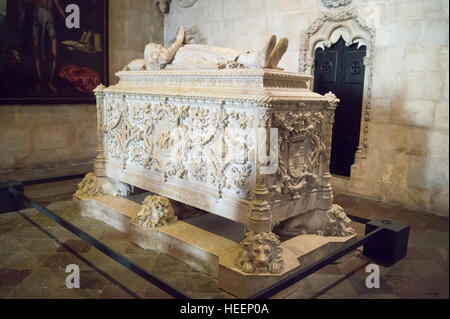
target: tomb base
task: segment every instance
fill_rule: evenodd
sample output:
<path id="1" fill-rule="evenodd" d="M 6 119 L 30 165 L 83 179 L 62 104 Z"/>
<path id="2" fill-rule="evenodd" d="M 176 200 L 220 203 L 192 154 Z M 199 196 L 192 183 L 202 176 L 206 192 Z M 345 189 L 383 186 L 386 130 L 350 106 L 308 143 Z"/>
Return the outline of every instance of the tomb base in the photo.
<path id="1" fill-rule="evenodd" d="M 221 288 L 228 293 L 238 298 L 246 298 L 266 288 L 333 252 L 350 242 L 356 240 L 356 234 L 344 237 L 328 237 L 310 234 L 296 236 L 281 243 L 282 253 L 284 264 L 282 272 L 278 274 L 263 273 L 251 274 L 243 272 L 236 266 L 236 261 L 239 250 L 239 243 L 245 232 L 244 225 L 238 232 L 236 225 L 228 225 L 233 222 L 212 214 L 207 214 L 177 221 L 168 225 L 152 228 L 144 228 L 130 221 L 136 217 L 142 206 L 129 198 L 106 195 L 91 197 L 86 197 L 74 195 L 75 208 L 85 217 L 91 217 L 104 222 L 120 231 L 128 233 L 131 242 L 145 249 L 154 249 L 174 257 L 196 269 L 210 275 L 218 280 Z M 175 215 L 182 215 L 182 206 L 175 209 Z"/>

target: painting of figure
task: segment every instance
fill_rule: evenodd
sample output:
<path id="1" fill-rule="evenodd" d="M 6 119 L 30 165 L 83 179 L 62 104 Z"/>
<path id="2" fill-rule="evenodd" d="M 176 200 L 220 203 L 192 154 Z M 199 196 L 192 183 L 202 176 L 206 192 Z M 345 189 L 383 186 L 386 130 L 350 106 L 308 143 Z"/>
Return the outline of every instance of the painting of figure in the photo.
<path id="1" fill-rule="evenodd" d="M 99 83 L 107 84 L 107 0 L 0 0 L 0 103 L 73 103 L 94 102 L 94 97 L 92 91 Z"/>

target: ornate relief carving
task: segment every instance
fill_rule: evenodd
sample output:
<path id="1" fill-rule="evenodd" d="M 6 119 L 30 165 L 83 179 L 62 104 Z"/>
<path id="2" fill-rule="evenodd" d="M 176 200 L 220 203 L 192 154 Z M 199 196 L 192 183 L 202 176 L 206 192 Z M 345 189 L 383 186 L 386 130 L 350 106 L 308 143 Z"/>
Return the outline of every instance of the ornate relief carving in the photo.
<path id="1" fill-rule="evenodd" d="M 216 187 L 220 196 L 224 188 L 242 197 L 247 197 L 249 190 L 249 184 L 243 180 L 251 175 L 252 168 L 249 162 L 248 154 L 252 149 L 252 139 L 249 139 L 252 120 L 247 113 L 234 111 L 226 112 L 224 108 L 175 105 L 164 103 L 157 103 L 141 102 L 132 100 L 123 102 L 113 100 L 107 106 L 107 118 L 109 124 L 104 127 L 108 157 L 120 161 L 125 168 L 127 164 L 137 165 L 160 174 L 166 179 L 171 176 L 208 184 Z"/>
<path id="2" fill-rule="evenodd" d="M 192 96 L 187 92 L 178 92 L 174 89 L 182 87 L 188 89 L 213 89 L 219 91 L 225 89 L 240 89 L 244 87 L 253 89 L 260 88 L 307 88 L 307 82 L 311 80 L 312 76 L 303 74 L 293 73 L 283 73 L 270 70 L 250 69 L 197 70 L 175 70 L 166 69 L 157 71 L 120 71 L 116 74 L 121 80 L 118 85 L 108 88 L 108 92 L 125 93 L 129 90 L 133 93 L 137 93 L 136 89 L 140 87 L 147 89 L 154 89 L 156 94 L 171 94 L 183 96 Z M 271 96 L 266 98 L 271 101 L 288 101 L 290 96 Z M 263 101 L 248 92 L 246 92 L 247 100 Z M 242 97 L 230 91 L 227 99 L 237 98 Z M 318 99 L 323 100 L 322 97 L 307 97 L 308 101 Z M 204 95 L 204 97 L 209 97 L 214 96 L 214 91 L 209 95 Z M 302 97 L 297 96 L 295 100 L 302 99 Z M 214 77 L 213 81 L 209 80 Z M 168 91 L 163 89 L 171 89 Z"/>
<path id="3" fill-rule="evenodd" d="M 91 172 L 87 174 L 86 174 L 84 178 L 78 185 L 78 189 L 75 193 L 76 196 L 87 196 L 89 197 L 100 196 L 104 194 L 102 186 L 102 182 L 100 178 L 98 178 L 94 175 L 95 174 Z"/>
<path id="4" fill-rule="evenodd" d="M 268 273 L 277 274 L 281 272 L 283 268 L 283 264 L 281 243 L 277 235 L 271 232 L 263 232 L 259 233 L 247 232 L 240 244 L 240 249 L 236 264 L 242 272 L 251 273 Z"/>
<path id="5" fill-rule="evenodd" d="M 314 21 L 301 35 L 299 61 L 299 72 L 313 75 L 314 57 L 316 48 L 320 46 L 325 47 L 329 47 L 334 43 L 338 41 L 341 35 L 346 42 L 346 46 L 354 43 L 358 43 L 367 47 L 364 62 L 366 72 L 364 84 L 364 92 L 362 110 L 362 120 L 360 136 L 360 142 L 355 157 L 355 163 L 360 160 L 366 158 L 368 143 L 368 131 L 370 116 L 373 76 L 374 44 L 375 31 L 364 22 L 354 13 L 350 11 L 340 11 L 336 13 L 326 13 Z M 341 1 L 330 1 L 336 3 Z"/>
<path id="6" fill-rule="evenodd" d="M 327 211 L 328 222 L 324 231 L 324 236 L 342 236 L 340 237 L 352 235 L 356 233 L 354 229 L 351 226 L 351 220 L 347 216 L 343 208 L 337 204 L 333 204 L 332 208 Z"/>
<path id="7" fill-rule="evenodd" d="M 226 187 L 233 191 L 237 194 L 241 195 L 241 197 L 246 197 L 250 189 L 250 178 L 252 171 L 252 164 L 248 163 L 244 165 L 239 165 L 237 164 L 232 166 L 227 175 L 226 183 L 225 187 Z"/>
<path id="8" fill-rule="evenodd" d="M 322 0 L 323 5 L 328 8 L 336 8 L 349 5 L 352 1 L 353 0 Z"/>
<path id="9" fill-rule="evenodd" d="M 275 181 L 269 189 L 276 194 L 288 194 L 296 198 L 318 186 L 319 182 L 319 172 L 318 168 L 321 163 L 322 155 L 326 155 L 328 150 L 321 138 L 324 116 L 320 111 L 314 112 L 293 112 L 273 113 L 273 117 L 272 126 L 279 128 L 279 152 L 279 163 Z"/>
<path id="10" fill-rule="evenodd" d="M 174 222 L 178 220 L 174 213 L 171 203 L 169 199 L 165 197 L 156 195 L 150 195 L 145 198 L 142 204 L 142 208 L 137 215 L 132 221 L 133 222 L 145 228 L 153 228 L 167 225 Z"/>
<path id="11" fill-rule="evenodd" d="M 195 4 L 197 0 L 176 0 L 178 5 L 184 8 L 186 8 L 190 7 Z"/>

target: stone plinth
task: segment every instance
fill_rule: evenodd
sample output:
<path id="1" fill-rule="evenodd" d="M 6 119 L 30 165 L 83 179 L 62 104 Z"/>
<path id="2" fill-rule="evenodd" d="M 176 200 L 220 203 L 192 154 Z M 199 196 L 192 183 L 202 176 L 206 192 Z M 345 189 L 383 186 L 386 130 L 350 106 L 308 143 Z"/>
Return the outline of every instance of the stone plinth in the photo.
<path id="1" fill-rule="evenodd" d="M 294 272 L 312 263 L 356 239 L 356 234 L 344 237 L 328 237 L 316 235 L 299 235 L 281 243 L 284 266 L 282 272 L 278 274 L 259 273 L 251 274 L 243 272 L 236 264 L 239 247 L 239 243 L 214 233 L 200 228 L 180 220 L 165 226 L 153 228 L 144 228 L 130 221 L 139 213 L 142 206 L 123 197 L 114 197 L 107 195 L 95 197 L 73 197 L 81 214 L 101 220 L 119 230 L 129 234 L 129 240 L 135 244 L 145 249 L 154 249 L 174 257 L 198 270 L 206 273 L 218 279 L 222 289 L 239 298 L 246 298 L 290 275 Z M 210 228 L 220 228 L 220 223 Z M 177 216 L 182 211 L 176 211 Z"/>

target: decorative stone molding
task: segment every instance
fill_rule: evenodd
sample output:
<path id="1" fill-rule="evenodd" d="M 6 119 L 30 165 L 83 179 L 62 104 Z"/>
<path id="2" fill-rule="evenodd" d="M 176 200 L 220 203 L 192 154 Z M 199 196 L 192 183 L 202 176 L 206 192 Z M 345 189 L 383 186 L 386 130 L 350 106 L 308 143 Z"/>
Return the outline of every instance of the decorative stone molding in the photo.
<path id="1" fill-rule="evenodd" d="M 332 208 L 327 211 L 328 222 L 325 229 L 324 234 L 326 236 L 337 236 L 342 237 L 352 235 L 356 233 L 354 229 L 351 226 L 351 220 L 347 216 L 343 208 L 337 204 L 333 204 Z"/>
<path id="2" fill-rule="evenodd" d="M 341 35 L 346 42 L 347 46 L 355 43 L 366 46 L 366 57 L 364 58 L 365 72 L 363 95 L 362 113 L 360 139 L 359 145 L 355 157 L 355 164 L 366 157 L 368 145 L 368 130 L 370 118 L 371 101 L 373 81 L 374 41 L 375 31 L 363 21 L 354 13 L 350 11 L 340 11 L 336 13 L 331 12 L 324 14 L 313 22 L 306 30 L 301 33 L 299 61 L 299 73 L 314 75 L 314 62 L 315 50 L 319 47 L 325 48 L 330 46 L 338 41 Z"/>
<path id="3" fill-rule="evenodd" d="M 352 1 L 353 0 L 322 0 L 322 4 L 327 8 L 337 8 L 349 5 Z"/>
<path id="4" fill-rule="evenodd" d="M 283 264 L 281 243 L 277 235 L 271 232 L 263 232 L 259 233 L 247 232 L 240 244 L 240 249 L 236 264 L 241 271 L 254 274 L 259 273 L 266 273 L 277 274 L 281 272 L 283 268 Z"/>
<path id="5" fill-rule="evenodd" d="M 187 8 L 193 6 L 195 4 L 197 0 L 176 0 L 177 4 L 182 7 L 185 8 Z"/>
<path id="6" fill-rule="evenodd" d="M 78 189 L 75 193 L 76 196 L 80 196 L 85 197 L 83 196 L 91 197 L 104 195 L 102 184 L 102 180 L 94 175 L 95 174 L 91 172 L 87 174 L 86 174 L 84 178 L 78 185 Z"/>
<path id="7" fill-rule="evenodd" d="M 100 83 L 94 90 L 94 93 L 96 97 L 97 122 L 97 140 L 96 157 L 94 161 L 94 173 L 98 178 L 102 178 L 106 176 L 105 167 L 106 159 L 104 153 L 104 145 L 102 129 L 103 125 L 104 109 L 103 101 L 104 103 L 104 95 L 103 91 L 106 87 Z"/>
<path id="8" fill-rule="evenodd" d="M 163 226 L 176 222 L 179 219 L 174 215 L 174 211 L 169 199 L 165 197 L 156 195 L 150 195 L 145 198 L 142 204 L 142 208 L 137 215 L 132 221 L 138 225 L 145 228 L 153 228 Z"/>

